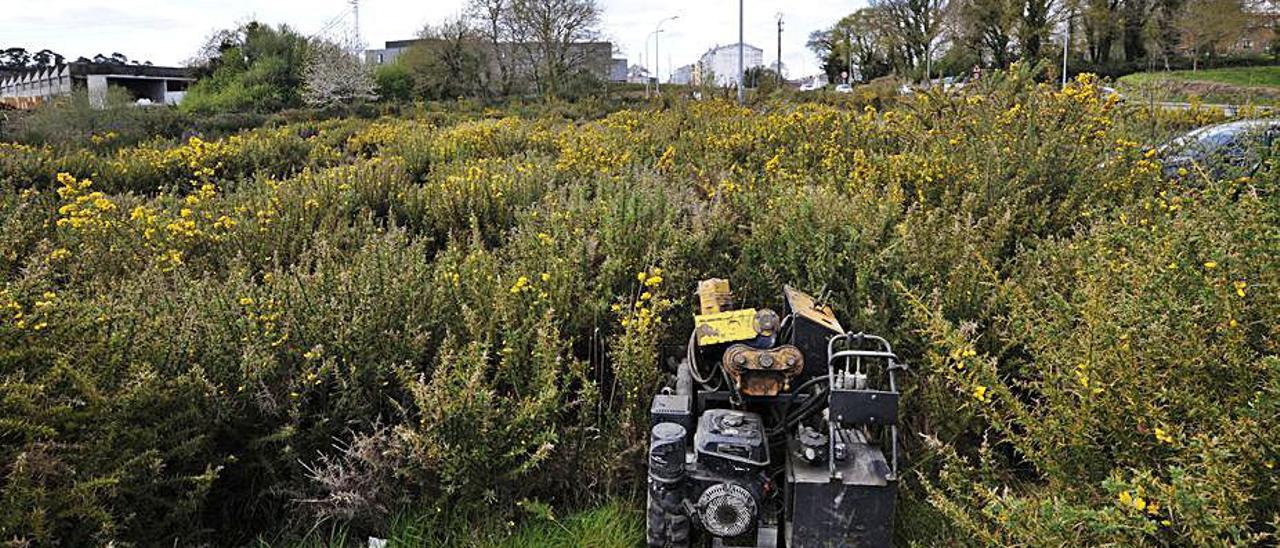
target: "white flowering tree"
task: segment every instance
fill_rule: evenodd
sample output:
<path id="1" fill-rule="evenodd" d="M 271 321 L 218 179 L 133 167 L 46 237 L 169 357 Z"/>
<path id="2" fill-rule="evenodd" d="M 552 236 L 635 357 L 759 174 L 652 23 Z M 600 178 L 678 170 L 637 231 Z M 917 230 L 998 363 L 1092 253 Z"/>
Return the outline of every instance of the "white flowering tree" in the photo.
<path id="1" fill-rule="evenodd" d="M 304 76 L 303 100 L 310 106 L 321 107 L 376 99 L 374 80 L 369 70 L 356 56 L 335 43 L 324 40 L 314 40 L 310 48 L 308 61 Z"/>

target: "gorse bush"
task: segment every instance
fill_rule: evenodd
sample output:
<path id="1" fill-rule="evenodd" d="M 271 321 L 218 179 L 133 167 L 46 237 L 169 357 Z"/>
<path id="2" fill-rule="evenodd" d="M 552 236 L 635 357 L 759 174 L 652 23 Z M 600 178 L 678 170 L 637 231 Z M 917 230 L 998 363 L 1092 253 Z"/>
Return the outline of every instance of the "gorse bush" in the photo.
<path id="1" fill-rule="evenodd" d="M 886 335 L 912 364 L 903 441 L 908 469 L 896 529 L 903 544 L 1252 544 L 1273 542 L 1280 509 L 1278 458 L 1280 212 L 1270 163 L 1249 178 L 1164 180 L 1154 146 L 1201 116 L 1157 114 L 1101 98 L 1088 77 L 1061 91 L 1013 72 L 990 77 L 959 95 L 921 94 L 886 109 L 767 102 L 750 110 L 715 100 L 620 112 L 585 121 L 468 109 L 372 120 L 302 121 L 221 138 L 67 150 L 0 143 L 0 537 L 39 544 L 241 544 L 330 524 L 354 535 L 383 534 L 408 513 L 423 542 L 464 544 L 470 536 L 441 533 L 461 524 L 514 518 L 531 508 L 578 506 L 636 494 L 642 485 L 647 405 L 663 374 L 658 363 L 687 337 L 695 280 L 728 276 L 744 304 L 777 306 L 781 283 L 827 293 L 846 326 Z"/>

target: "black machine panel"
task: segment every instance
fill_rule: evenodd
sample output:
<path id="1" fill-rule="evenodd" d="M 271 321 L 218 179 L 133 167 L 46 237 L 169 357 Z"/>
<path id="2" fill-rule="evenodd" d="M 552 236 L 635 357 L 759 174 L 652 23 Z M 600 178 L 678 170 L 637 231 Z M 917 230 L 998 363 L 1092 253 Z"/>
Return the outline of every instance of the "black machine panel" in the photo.
<path id="1" fill-rule="evenodd" d="M 792 315 L 791 339 L 789 343 L 800 349 L 804 360 L 804 368 L 801 374 L 802 380 L 827 374 L 827 343 L 832 335 L 843 333 L 843 329 L 829 306 L 817 303 L 811 296 L 788 286 L 784 286 L 784 297 L 786 301 L 788 313 Z"/>
<path id="2" fill-rule="evenodd" d="M 810 463 L 795 457 L 800 442 L 792 439 L 787 464 L 788 491 L 785 503 L 790 517 L 785 533 L 788 548 L 827 547 L 888 547 L 892 545 L 892 529 L 897 482 L 888 480 L 890 468 L 881 451 L 872 445 L 857 443 L 849 444 L 846 458 L 836 461 L 834 479 L 829 462 Z"/>

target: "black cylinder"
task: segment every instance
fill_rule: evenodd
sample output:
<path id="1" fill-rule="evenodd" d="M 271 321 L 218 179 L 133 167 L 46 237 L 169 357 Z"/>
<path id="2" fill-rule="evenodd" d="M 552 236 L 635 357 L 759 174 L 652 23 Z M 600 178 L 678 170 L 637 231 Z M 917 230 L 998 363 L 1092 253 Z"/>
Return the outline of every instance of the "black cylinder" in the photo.
<path id="1" fill-rule="evenodd" d="M 686 431 L 684 427 L 678 424 L 670 422 L 662 422 L 652 427 L 651 432 L 649 454 L 649 473 L 651 477 L 660 482 L 669 483 L 677 482 L 683 478 L 685 473 L 685 447 Z"/>

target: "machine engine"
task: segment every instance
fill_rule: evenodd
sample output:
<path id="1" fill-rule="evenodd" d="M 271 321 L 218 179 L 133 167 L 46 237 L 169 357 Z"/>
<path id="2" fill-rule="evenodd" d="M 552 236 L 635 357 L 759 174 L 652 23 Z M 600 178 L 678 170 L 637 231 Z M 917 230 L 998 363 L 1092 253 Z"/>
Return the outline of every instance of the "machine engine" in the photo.
<path id="1" fill-rule="evenodd" d="M 668 387 L 654 397 L 651 413 L 647 537 L 649 546 L 885 546 L 890 545 L 897 474 L 896 422 L 898 398 L 895 373 L 903 369 L 884 338 L 844 332 L 829 308 L 793 288 L 784 288 L 785 316 L 768 309 L 735 309 L 727 280 L 708 280 L 699 284 L 700 307 L 686 353 Z"/>

